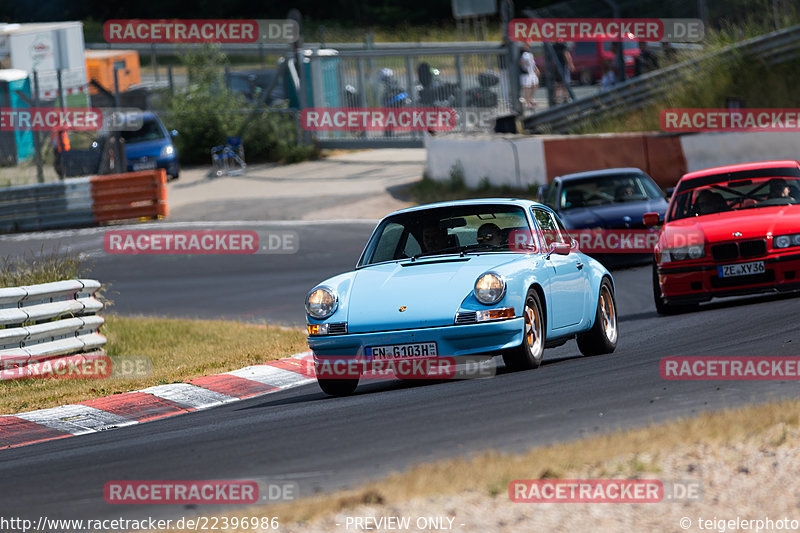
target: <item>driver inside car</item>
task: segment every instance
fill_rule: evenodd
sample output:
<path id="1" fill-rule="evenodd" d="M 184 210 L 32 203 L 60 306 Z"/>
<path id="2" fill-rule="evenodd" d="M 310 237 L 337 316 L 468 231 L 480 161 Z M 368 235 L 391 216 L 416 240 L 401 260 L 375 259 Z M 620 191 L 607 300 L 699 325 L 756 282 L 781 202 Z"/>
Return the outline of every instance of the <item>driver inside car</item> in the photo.
<path id="1" fill-rule="evenodd" d="M 769 181 L 769 199 L 777 199 L 784 198 L 793 202 L 796 199 L 791 196 L 790 188 L 785 179 L 776 178 Z"/>
<path id="2" fill-rule="evenodd" d="M 500 228 L 495 223 L 485 223 L 478 228 L 476 240 L 478 244 L 486 244 L 498 246 L 502 244 L 502 236 Z"/>
<path id="3" fill-rule="evenodd" d="M 422 238 L 424 249 L 424 251 L 429 252 L 445 249 L 448 245 L 448 237 L 447 230 L 439 227 L 438 226 L 429 226 L 424 228 L 422 234 Z"/>
<path id="4" fill-rule="evenodd" d="M 695 201 L 694 210 L 697 215 L 704 215 L 716 213 L 728 210 L 728 206 L 722 195 L 705 188 L 704 190 L 700 191 Z"/>

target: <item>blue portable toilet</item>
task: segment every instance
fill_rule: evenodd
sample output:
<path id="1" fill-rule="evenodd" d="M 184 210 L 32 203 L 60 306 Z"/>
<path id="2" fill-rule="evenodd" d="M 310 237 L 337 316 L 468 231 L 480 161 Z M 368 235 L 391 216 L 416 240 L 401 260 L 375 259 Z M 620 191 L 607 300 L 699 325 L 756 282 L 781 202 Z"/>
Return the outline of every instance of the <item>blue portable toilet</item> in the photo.
<path id="1" fill-rule="evenodd" d="M 4 128 L 0 128 L 0 165 L 14 165 L 32 158 L 34 154 L 33 132 L 29 130 L 25 131 Z M 20 94 L 30 99 L 31 93 L 29 76 L 28 72 L 17 69 L 2 69 L 0 73 L 0 107 L 16 109 L 29 107 Z"/>
<path id="2" fill-rule="evenodd" d="M 339 69 L 340 61 L 337 50 L 329 49 L 307 49 L 302 52 L 303 62 L 303 72 L 306 82 L 305 94 L 307 107 L 340 107 L 340 94 L 342 87 Z M 284 87 L 289 100 L 289 107 L 295 109 L 299 108 L 298 88 L 299 82 L 299 75 L 295 61 L 292 56 L 287 74 L 284 78 Z"/>

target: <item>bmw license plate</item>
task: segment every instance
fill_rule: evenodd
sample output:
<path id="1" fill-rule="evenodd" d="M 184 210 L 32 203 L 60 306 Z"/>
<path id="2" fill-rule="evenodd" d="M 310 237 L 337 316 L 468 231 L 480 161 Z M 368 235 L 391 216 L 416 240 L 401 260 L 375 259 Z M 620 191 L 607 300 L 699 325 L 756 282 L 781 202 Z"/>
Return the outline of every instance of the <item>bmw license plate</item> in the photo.
<path id="1" fill-rule="evenodd" d="M 718 266 L 718 274 L 720 278 L 727 277 L 743 276 L 765 273 L 765 265 L 764 261 L 757 261 L 755 262 L 743 263 Z"/>
<path id="2" fill-rule="evenodd" d="M 415 343 L 366 347 L 367 355 L 371 355 L 373 360 L 417 357 L 438 356 L 436 342 L 426 342 L 424 343 Z"/>
<path id="3" fill-rule="evenodd" d="M 155 169 L 157 162 L 154 160 L 144 160 L 146 161 L 135 162 L 132 166 L 134 171 L 149 170 Z"/>

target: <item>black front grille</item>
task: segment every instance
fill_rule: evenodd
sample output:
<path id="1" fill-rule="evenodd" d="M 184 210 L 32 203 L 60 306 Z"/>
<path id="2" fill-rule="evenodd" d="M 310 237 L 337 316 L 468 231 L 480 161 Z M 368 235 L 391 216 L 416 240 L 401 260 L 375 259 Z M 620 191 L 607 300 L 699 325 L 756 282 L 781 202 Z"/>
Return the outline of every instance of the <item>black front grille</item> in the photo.
<path id="1" fill-rule="evenodd" d="M 711 246 L 711 253 L 714 260 L 719 261 L 724 261 L 733 260 L 739 258 L 748 258 L 764 256 L 767 252 L 766 241 L 765 239 L 752 240 L 719 244 Z"/>
<path id="2" fill-rule="evenodd" d="M 477 314 L 474 310 L 470 312 L 461 312 L 457 313 L 455 321 L 456 324 L 470 324 L 477 323 Z"/>
<path id="3" fill-rule="evenodd" d="M 347 322 L 343 322 L 341 323 L 330 323 L 328 326 L 328 334 L 331 335 L 347 334 Z"/>
<path id="4" fill-rule="evenodd" d="M 773 270 L 768 270 L 764 273 L 744 276 L 738 276 L 726 278 L 720 278 L 717 276 L 712 276 L 710 280 L 712 288 L 722 288 L 753 284 L 768 283 L 774 282 L 775 278 L 775 274 Z"/>
<path id="5" fill-rule="evenodd" d="M 722 261 L 736 259 L 738 256 L 739 251 L 736 243 L 725 243 L 712 246 L 711 251 L 713 259 L 717 261 Z"/>
<path id="6" fill-rule="evenodd" d="M 766 239 L 760 239 L 756 240 L 743 241 L 739 243 L 739 251 L 742 258 L 765 256 L 767 252 Z"/>

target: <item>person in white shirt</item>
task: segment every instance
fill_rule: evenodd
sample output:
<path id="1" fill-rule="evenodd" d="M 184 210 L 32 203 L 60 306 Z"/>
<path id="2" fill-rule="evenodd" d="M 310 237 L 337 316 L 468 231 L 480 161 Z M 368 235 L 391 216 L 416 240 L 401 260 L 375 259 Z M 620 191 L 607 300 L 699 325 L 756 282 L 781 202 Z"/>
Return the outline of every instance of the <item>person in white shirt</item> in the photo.
<path id="1" fill-rule="evenodd" d="M 522 95 L 521 100 L 527 109 L 531 109 L 535 107 L 534 94 L 539 85 L 539 70 L 535 63 L 534 57 L 528 43 L 524 43 L 521 49 L 521 53 L 519 62 L 521 72 L 520 79 L 520 83 L 522 90 Z"/>

